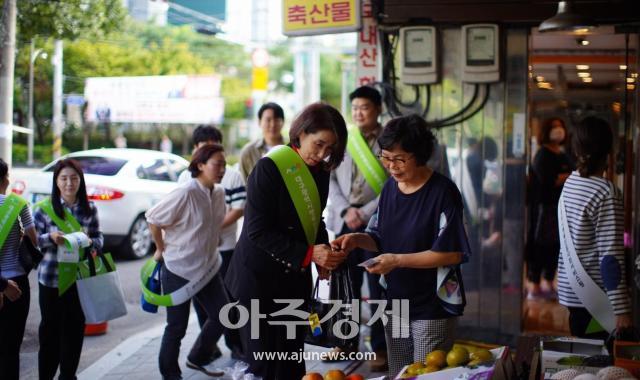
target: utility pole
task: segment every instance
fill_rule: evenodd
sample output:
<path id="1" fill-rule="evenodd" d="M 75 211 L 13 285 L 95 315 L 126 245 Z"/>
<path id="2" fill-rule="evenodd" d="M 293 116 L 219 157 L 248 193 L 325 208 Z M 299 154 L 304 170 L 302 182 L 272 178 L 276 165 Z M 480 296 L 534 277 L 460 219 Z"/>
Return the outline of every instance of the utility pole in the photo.
<path id="1" fill-rule="evenodd" d="M 53 159 L 57 159 L 61 156 L 63 121 L 62 111 L 63 89 L 63 40 L 57 39 L 54 44 L 54 55 L 52 61 L 54 68 L 53 104 L 53 133 L 54 137 L 53 144 Z"/>
<path id="2" fill-rule="evenodd" d="M 2 13 L 2 19 L 0 25 L 0 34 L 2 43 L 1 47 L 3 52 L 0 59 L 0 156 L 10 167 L 12 162 L 12 144 L 13 122 L 13 93 L 15 53 L 16 5 L 16 0 L 5 0 Z"/>
<path id="3" fill-rule="evenodd" d="M 33 163 L 34 139 L 34 115 L 33 117 L 34 107 L 34 63 L 37 57 L 40 52 L 40 49 L 36 50 L 35 47 L 35 40 L 32 38 L 30 46 L 29 78 L 29 92 L 28 115 L 28 129 L 30 130 L 30 134 L 28 136 L 28 150 L 27 165 L 32 167 Z"/>

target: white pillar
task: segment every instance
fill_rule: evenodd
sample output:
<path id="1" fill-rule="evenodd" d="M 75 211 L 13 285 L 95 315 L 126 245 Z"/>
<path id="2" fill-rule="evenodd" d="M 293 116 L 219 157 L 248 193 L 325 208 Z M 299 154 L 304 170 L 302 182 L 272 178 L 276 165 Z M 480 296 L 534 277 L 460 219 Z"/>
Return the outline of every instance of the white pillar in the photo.
<path id="1" fill-rule="evenodd" d="M 16 0 L 5 0 L 2 12 L 2 19 L 0 23 L 1 43 L 1 48 L 3 52 L 0 59 L 0 156 L 10 167 L 12 163 L 12 144 L 13 122 L 13 102 L 15 50 L 16 7 Z"/>

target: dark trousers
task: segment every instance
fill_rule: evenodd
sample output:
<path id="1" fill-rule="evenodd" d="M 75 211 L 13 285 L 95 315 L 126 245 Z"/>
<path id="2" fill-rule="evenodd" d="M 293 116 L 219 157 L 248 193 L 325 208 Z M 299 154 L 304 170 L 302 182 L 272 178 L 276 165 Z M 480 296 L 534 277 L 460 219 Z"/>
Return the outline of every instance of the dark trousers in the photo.
<path id="1" fill-rule="evenodd" d="M 259 313 L 266 314 L 267 318 L 260 318 L 258 325 L 259 339 L 251 339 L 251 322 L 247 322 L 244 326 L 240 327 L 240 334 L 245 355 L 244 359 L 249 365 L 248 372 L 267 380 L 300 380 L 306 373 L 305 360 L 285 360 L 277 358 L 258 357 L 259 355 L 282 353 L 286 355 L 300 355 L 304 350 L 304 338 L 309 329 L 309 325 L 307 320 L 302 321 L 291 314 L 277 317 L 269 315 L 282 309 L 285 304 L 275 304 L 272 299 L 261 299 L 259 303 Z M 296 325 L 294 339 L 287 339 L 287 329 L 285 325 L 272 324 L 268 322 L 302 322 Z M 241 302 L 241 304 L 253 313 L 257 312 L 248 304 Z M 297 310 L 308 310 L 306 305 Z"/>
<path id="2" fill-rule="evenodd" d="M 535 284 L 539 284 L 542 277 L 546 280 L 550 282 L 554 280 L 558 266 L 559 250 L 560 249 L 559 245 L 551 244 L 542 244 L 534 243 L 533 251 L 527 259 L 527 279 Z"/>
<path id="3" fill-rule="evenodd" d="M 380 275 L 375 274 L 371 274 L 356 264 L 358 264 L 377 255 L 375 253 L 363 250 L 359 248 L 349 254 L 346 261 L 349 269 L 350 278 L 353 286 L 354 294 L 354 298 L 361 299 L 361 289 L 364 277 L 366 274 L 369 290 L 370 300 L 386 300 L 384 293 L 384 289 L 379 285 Z M 371 345 L 373 351 L 386 350 L 386 345 L 384 327 L 380 319 L 371 326 Z M 342 230 L 338 236 L 354 232 L 364 232 L 364 227 L 356 231 L 351 231 L 345 223 Z M 371 305 L 372 311 L 376 310 L 377 305 Z"/>
<path id="4" fill-rule="evenodd" d="M 39 284 L 39 301 L 41 312 L 41 322 L 39 328 L 39 336 L 40 346 L 38 358 L 40 380 L 52 380 L 59 366 L 60 371 L 59 380 L 75 380 L 83 344 L 85 323 L 85 318 L 80 304 L 76 284 L 72 285 L 62 296 L 58 296 L 58 288 L 49 287 Z"/>
<path id="5" fill-rule="evenodd" d="M 586 308 L 569 307 L 569 325 L 571 334 L 578 337 L 590 339 L 606 339 L 609 334 L 604 330 L 597 332 L 591 333 L 587 333 L 586 331 L 592 319 L 592 316 Z"/>
<path id="6" fill-rule="evenodd" d="M 22 295 L 14 302 L 10 301 L 7 297 L 4 297 L 4 305 L 0 312 L 0 379 L 7 380 L 19 380 L 19 359 L 20 347 L 23 340 L 24 332 L 30 304 L 30 288 L 27 275 L 24 275 L 10 279 L 16 282 L 22 291 Z"/>
<path id="7" fill-rule="evenodd" d="M 239 335 L 237 330 L 231 330 L 224 328 L 221 334 L 217 336 L 213 342 L 214 346 L 220 338 L 223 333 L 224 335 L 226 346 L 232 351 L 237 352 L 241 351 L 241 345 Z M 219 273 L 223 280 L 228 268 L 234 250 L 228 250 L 226 251 L 220 251 L 223 261 Z M 195 301 L 193 305 L 198 319 L 199 325 L 202 329 L 207 319 L 207 312 Z M 230 302 L 225 288 L 223 289 L 225 296 L 225 303 Z M 214 349 L 218 349 L 216 345 Z"/>
<path id="8" fill-rule="evenodd" d="M 198 365 L 207 365 L 213 352 L 215 341 L 222 335 L 223 327 L 219 320 L 219 312 L 226 302 L 221 276 L 215 275 L 212 280 L 201 289 L 193 298 L 194 302 L 200 305 L 205 311 L 208 316 L 187 358 L 191 362 Z M 167 325 L 163 334 L 159 356 L 159 365 L 161 374 L 167 379 L 176 379 L 181 377 L 181 371 L 178 363 L 181 341 L 186 333 L 189 317 L 191 301 L 187 301 L 179 305 L 167 307 Z M 160 275 L 164 293 L 173 292 L 188 283 L 187 280 L 171 272 L 164 266 Z"/>

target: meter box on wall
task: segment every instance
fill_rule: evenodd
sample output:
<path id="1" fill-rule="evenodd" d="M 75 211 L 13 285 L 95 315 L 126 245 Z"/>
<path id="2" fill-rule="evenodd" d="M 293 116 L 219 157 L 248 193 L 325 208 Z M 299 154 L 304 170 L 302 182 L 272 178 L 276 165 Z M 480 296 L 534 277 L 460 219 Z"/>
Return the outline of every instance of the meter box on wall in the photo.
<path id="1" fill-rule="evenodd" d="M 487 83 L 498 82 L 500 79 L 499 29 L 497 24 L 471 24 L 462 26 L 462 81 L 469 83 Z"/>
<path id="2" fill-rule="evenodd" d="M 406 84 L 414 85 L 431 84 L 438 82 L 438 66 L 436 28 L 432 26 L 416 26 L 412 27 L 405 27 L 400 29 L 401 63 L 401 81 Z"/>

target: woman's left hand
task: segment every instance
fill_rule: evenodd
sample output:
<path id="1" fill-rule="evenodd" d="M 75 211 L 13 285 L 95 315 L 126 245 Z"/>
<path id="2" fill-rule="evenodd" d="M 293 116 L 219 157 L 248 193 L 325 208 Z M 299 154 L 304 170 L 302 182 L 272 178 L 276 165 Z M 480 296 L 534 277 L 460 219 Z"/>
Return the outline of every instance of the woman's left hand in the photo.
<path id="1" fill-rule="evenodd" d="M 398 256 L 394 254 L 382 254 L 375 257 L 377 263 L 369 267 L 365 268 L 369 273 L 375 274 L 379 274 L 384 275 L 397 268 L 399 263 Z"/>

